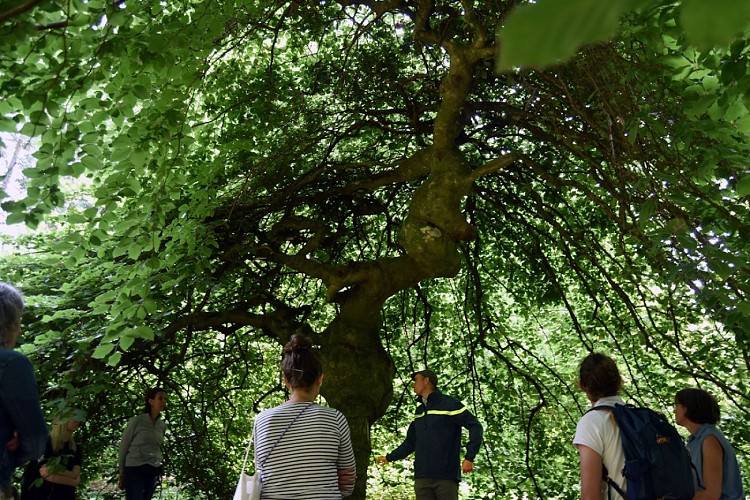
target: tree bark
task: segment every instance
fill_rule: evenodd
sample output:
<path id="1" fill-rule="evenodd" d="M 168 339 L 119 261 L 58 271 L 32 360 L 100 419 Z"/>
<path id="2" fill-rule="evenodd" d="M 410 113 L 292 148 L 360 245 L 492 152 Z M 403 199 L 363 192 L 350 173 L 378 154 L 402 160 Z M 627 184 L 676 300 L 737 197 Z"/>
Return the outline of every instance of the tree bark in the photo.
<path id="1" fill-rule="evenodd" d="M 393 381 L 395 374 L 395 368 L 391 359 L 380 343 L 379 336 L 379 325 L 365 319 L 362 323 L 355 324 L 335 319 L 327 330 L 325 342 L 321 350 L 324 360 L 324 379 L 321 391 L 329 405 L 336 408 L 345 415 L 349 424 L 357 466 L 357 479 L 352 499 L 366 499 L 367 471 L 371 455 L 370 426 L 385 413 L 393 395 Z"/>
<path id="2" fill-rule="evenodd" d="M 455 276 L 461 266 L 457 242 L 474 237 L 474 231 L 462 214 L 461 202 L 470 190 L 473 180 L 467 162 L 457 150 L 438 150 L 429 148 L 418 155 L 428 164 L 430 174 L 416 191 L 400 234 L 400 242 L 406 252 L 405 256 L 355 264 L 338 270 L 334 278 L 328 278 L 329 298 L 340 305 L 339 313 L 322 335 L 321 350 L 324 360 L 324 381 L 321 393 L 327 402 L 345 415 L 350 426 L 357 464 L 357 482 L 352 500 L 366 499 L 366 478 L 371 455 L 370 428 L 386 411 L 393 394 L 393 384 L 396 368 L 381 342 L 380 333 L 382 326 L 381 309 L 386 300 L 400 290 L 406 289 L 425 279 Z"/>

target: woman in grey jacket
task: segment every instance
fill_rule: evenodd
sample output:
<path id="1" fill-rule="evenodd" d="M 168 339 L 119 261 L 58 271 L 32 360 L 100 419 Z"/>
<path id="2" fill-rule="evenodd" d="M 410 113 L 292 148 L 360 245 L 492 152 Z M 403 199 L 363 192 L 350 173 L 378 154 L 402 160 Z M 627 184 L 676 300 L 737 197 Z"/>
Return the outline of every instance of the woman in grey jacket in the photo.
<path id="1" fill-rule="evenodd" d="M 157 387 L 148 390 L 145 395 L 145 405 L 143 413 L 131 418 L 127 425 L 122 438 L 119 451 L 119 489 L 125 489 L 127 500 L 150 500 L 153 495 L 160 480 L 163 457 L 161 447 L 163 443 L 166 429 L 166 424 L 160 418 L 161 413 L 165 410 L 167 398 L 165 391 L 161 388 Z"/>

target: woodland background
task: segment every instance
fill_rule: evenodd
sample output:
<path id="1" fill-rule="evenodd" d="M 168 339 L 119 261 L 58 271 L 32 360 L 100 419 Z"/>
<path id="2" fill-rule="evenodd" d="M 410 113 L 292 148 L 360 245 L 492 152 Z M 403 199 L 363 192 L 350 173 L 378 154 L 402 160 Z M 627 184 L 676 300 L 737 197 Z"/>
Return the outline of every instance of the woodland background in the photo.
<path id="1" fill-rule="evenodd" d="M 3 240 L 0 279 L 16 284 L 27 297 L 22 350 L 34 361 L 48 415 L 67 405 L 83 409 L 88 417 L 79 437 L 85 451 L 83 498 L 115 498 L 116 447 L 125 422 L 139 409 L 144 388 L 159 384 L 169 391 L 166 498 L 231 498 L 254 415 L 286 398 L 278 372 L 280 346 L 295 332 L 310 334 L 324 352 L 326 377 L 321 402 L 339 408 L 350 422 L 358 463 L 357 498 L 411 498 L 410 462 L 376 467 L 373 458 L 400 443 L 413 411 L 410 372 L 427 366 L 439 373 L 443 390 L 462 399 L 485 424 L 485 440 L 474 471 L 461 486 L 465 498 L 577 498 L 577 460 L 571 441 L 576 422 L 588 404 L 576 386 L 576 365 L 586 353 L 599 350 L 615 356 L 626 378 L 625 399 L 672 414 L 673 393 L 684 386 L 701 386 L 719 396 L 723 411 L 721 426 L 737 450 L 746 479 L 750 481 L 750 388 L 750 146 L 750 3 L 745 0 L 538 0 L 207 1 L 1 0 L 0 10 L 0 149 L 6 224 L 28 230 Z"/>

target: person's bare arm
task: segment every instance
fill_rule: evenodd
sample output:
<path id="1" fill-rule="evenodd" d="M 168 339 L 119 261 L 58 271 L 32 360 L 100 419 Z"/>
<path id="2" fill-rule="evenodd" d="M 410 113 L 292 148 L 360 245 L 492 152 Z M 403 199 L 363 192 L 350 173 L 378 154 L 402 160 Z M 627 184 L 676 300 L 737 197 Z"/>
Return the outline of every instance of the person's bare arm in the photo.
<path id="1" fill-rule="evenodd" d="M 722 489 L 723 453 L 723 449 L 716 436 L 709 436 L 703 441 L 702 448 L 703 463 L 702 468 L 703 489 L 695 493 L 694 500 L 717 500 L 720 498 Z"/>
<path id="2" fill-rule="evenodd" d="M 576 445 L 579 451 L 580 463 L 581 495 L 581 500 L 601 500 L 602 490 L 602 459 L 601 455 L 591 448 L 584 445 Z"/>
<path id="3" fill-rule="evenodd" d="M 46 465 L 40 467 L 40 475 L 47 481 L 53 483 L 76 487 L 80 484 L 80 467 L 76 466 L 70 471 L 67 470 L 51 473 Z"/>
<path id="4" fill-rule="evenodd" d="M 354 468 L 349 468 L 345 469 L 339 469 L 337 470 L 339 489 L 342 490 L 346 490 L 353 486 L 355 482 L 356 477 Z"/>

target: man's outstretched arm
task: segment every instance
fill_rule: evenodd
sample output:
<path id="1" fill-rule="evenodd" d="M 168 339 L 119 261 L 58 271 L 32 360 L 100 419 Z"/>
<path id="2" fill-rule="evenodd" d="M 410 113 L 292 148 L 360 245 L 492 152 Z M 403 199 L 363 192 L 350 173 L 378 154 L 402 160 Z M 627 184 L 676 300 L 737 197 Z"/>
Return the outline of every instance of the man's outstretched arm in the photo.
<path id="1" fill-rule="evenodd" d="M 376 463 L 382 465 L 405 458 L 415 451 L 416 442 L 414 425 L 413 421 L 409 426 L 405 440 L 394 450 L 388 454 L 377 457 Z"/>

